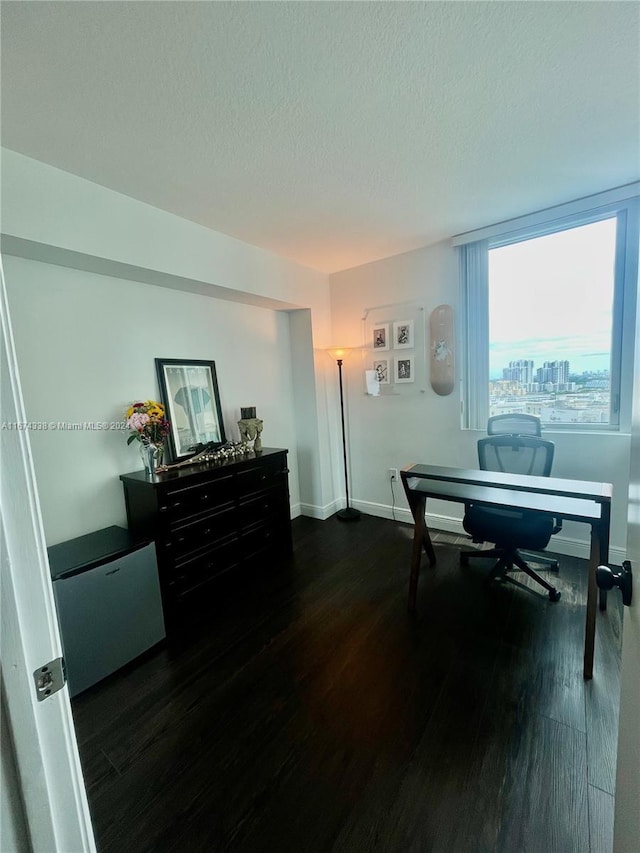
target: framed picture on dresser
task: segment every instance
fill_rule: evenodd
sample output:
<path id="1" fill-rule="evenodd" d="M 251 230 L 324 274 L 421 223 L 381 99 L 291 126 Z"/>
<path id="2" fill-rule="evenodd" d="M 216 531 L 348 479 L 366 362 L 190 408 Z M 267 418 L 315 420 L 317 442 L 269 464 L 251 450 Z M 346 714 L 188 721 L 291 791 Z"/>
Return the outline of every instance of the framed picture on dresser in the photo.
<path id="1" fill-rule="evenodd" d="M 165 415 L 171 425 L 168 439 L 170 455 L 173 461 L 179 461 L 193 455 L 199 445 L 213 444 L 218 447 L 226 443 L 226 439 L 216 373 L 215 362 L 185 359 L 166 359 L 156 358 L 155 362 L 161 399 L 165 408 Z"/>

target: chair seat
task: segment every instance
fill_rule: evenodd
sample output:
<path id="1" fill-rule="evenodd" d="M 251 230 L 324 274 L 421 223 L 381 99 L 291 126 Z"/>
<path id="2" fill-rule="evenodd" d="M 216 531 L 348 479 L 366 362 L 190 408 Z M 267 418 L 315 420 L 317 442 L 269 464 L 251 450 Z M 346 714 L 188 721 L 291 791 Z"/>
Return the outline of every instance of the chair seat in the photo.
<path id="1" fill-rule="evenodd" d="M 467 507 L 463 521 L 463 528 L 476 540 L 493 543 L 498 547 L 543 550 L 549 542 L 554 528 L 554 521 L 551 517 L 534 512 L 526 513 L 498 508 L 471 505 Z"/>

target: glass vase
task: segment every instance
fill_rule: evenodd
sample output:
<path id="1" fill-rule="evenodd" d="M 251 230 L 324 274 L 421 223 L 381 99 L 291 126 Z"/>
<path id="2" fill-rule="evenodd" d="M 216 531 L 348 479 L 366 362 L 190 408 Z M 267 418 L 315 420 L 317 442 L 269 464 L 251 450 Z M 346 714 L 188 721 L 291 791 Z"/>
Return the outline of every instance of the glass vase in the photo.
<path id="1" fill-rule="evenodd" d="M 158 467 L 162 465 L 164 450 L 164 446 L 161 444 L 148 443 L 140 442 L 140 452 L 145 470 L 148 474 L 155 474 Z"/>

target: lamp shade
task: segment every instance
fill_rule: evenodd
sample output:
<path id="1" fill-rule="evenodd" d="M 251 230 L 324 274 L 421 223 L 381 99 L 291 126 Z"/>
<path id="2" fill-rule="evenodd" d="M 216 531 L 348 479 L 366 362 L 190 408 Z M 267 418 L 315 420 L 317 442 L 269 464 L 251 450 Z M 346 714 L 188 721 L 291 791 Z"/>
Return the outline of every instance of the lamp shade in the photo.
<path id="1" fill-rule="evenodd" d="M 351 350 L 351 348 L 343 347 L 333 347 L 327 349 L 327 353 L 336 361 L 347 357 Z"/>

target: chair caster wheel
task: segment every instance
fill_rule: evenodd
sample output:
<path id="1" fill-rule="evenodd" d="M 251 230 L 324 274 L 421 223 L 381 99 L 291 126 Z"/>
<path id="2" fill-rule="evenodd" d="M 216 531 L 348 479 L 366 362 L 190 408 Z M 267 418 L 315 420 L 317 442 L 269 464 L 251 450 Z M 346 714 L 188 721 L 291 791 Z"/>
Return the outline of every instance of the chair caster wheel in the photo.
<path id="1" fill-rule="evenodd" d="M 561 597 L 561 593 L 557 590 L 556 589 L 549 591 L 549 599 L 554 602 L 558 601 Z"/>

